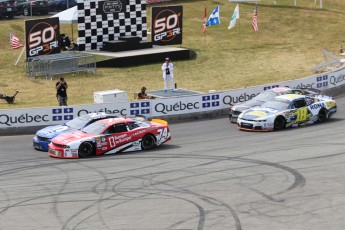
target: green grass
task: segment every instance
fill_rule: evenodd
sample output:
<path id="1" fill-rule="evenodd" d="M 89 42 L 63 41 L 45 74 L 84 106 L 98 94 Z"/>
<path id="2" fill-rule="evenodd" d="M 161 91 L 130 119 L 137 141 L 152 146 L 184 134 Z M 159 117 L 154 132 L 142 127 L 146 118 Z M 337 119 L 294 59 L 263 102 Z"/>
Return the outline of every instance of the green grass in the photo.
<path id="1" fill-rule="evenodd" d="M 216 6 L 216 1 L 178 1 L 169 4 L 183 5 L 183 43 L 181 47 L 194 50 L 197 55 L 196 59 L 185 61 L 173 61 L 175 68 L 175 81 L 180 88 L 206 92 L 210 90 L 227 90 L 299 78 L 312 75 L 311 68 L 315 65 L 323 62 L 322 50 L 324 49 L 338 55 L 341 44 L 345 45 L 345 15 L 343 11 L 345 4 L 345 0 L 323 0 L 323 9 L 319 9 L 319 0 L 315 6 L 315 0 L 297 1 L 297 7 L 293 6 L 294 0 L 277 0 L 277 5 L 273 6 L 273 1 L 269 0 L 259 2 L 258 6 L 259 20 L 259 33 L 254 33 L 251 28 L 252 14 L 256 4 L 240 3 L 240 19 L 232 30 L 227 29 L 232 14 L 236 4 L 225 0 L 220 3 L 221 26 L 208 27 L 205 34 L 201 33 L 203 18 L 204 5 L 206 5 L 208 16 Z M 53 81 L 42 79 L 26 78 L 24 56 L 16 67 L 16 62 L 21 50 L 12 50 L 9 45 L 9 33 L 12 32 L 23 41 L 25 20 L 21 19 L 0 20 L 0 94 L 12 95 L 17 88 L 20 92 L 16 97 L 15 104 L 7 104 L 4 100 L 0 100 L 0 109 L 41 107 L 57 105 L 55 94 L 55 83 L 59 76 L 54 77 Z M 115 89 L 127 91 L 130 98 L 144 85 L 150 90 L 162 89 L 163 81 L 160 68 L 162 63 L 151 64 L 126 68 L 97 68 L 97 75 L 85 74 L 65 75 L 65 79 L 69 84 L 68 94 L 69 98 L 69 105 L 86 104 L 93 104 L 93 92 Z M 71 25 L 61 25 L 61 33 L 71 34 Z M 150 27 L 151 4 L 147 6 L 148 19 L 148 27 Z M 74 37 L 77 37 L 77 28 L 74 26 Z"/>

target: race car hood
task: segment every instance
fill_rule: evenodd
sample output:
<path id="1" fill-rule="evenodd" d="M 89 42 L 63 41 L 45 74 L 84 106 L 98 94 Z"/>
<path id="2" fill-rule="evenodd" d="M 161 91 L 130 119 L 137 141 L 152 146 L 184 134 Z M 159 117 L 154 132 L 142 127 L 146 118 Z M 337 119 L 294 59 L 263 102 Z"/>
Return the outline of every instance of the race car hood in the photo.
<path id="1" fill-rule="evenodd" d="M 92 134 L 83 132 L 78 130 L 78 131 L 68 133 L 64 133 L 54 138 L 52 141 L 54 143 L 62 145 L 66 145 L 72 142 L 79 140 L 91 139 L 96 135 Z"/>
<path id="2" fill-rule="evenodd" d="M 274 109 L 270 108 L 265 108 L 257 107 L 255 108 L 249 109 L 243 112 L 240 116 L 242 119 L 249 120 L 255 120 L 259 118 L 264 118 L 277 113 L 283 110 Z"/>
<path id="3" fill-rule="evenodd" d="M 72 131 L 74 130 L 65 125 L 57 125 L 53 126 L 50 126 L 42 129 L 38 131 L 37 131 L 36 135 L 39 136 L 48 138 L 52 138 L 64 132 L 68 131 Z"/>

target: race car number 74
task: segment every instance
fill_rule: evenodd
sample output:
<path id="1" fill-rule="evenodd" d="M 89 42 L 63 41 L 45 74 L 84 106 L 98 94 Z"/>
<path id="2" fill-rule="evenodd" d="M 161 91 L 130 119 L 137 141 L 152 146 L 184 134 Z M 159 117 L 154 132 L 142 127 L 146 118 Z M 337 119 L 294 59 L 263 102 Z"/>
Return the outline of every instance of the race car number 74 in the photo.
<path id="1" fill-rule="evenodd" d="M 159 129 L 157 130 L 159 134 L 158 138 L 157 138 L 159 142 L 163 137 L 163 139 L 167 139 L 168 137 L 168 131 L 166 127 L 163 129 Z"/>

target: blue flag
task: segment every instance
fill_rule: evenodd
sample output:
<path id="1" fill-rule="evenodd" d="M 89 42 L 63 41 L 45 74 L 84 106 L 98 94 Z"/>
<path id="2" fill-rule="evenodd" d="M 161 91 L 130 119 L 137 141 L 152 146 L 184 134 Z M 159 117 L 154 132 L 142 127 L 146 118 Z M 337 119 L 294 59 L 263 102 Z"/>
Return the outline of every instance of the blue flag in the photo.
<path id="1" fill-rule="evenodd" d="M 208 22 L 207 20 L 206 26 L 211 26 L 220 24 L 219 8 L 218 4 L 217 6 L 213 11 L 209 17 Z"/>

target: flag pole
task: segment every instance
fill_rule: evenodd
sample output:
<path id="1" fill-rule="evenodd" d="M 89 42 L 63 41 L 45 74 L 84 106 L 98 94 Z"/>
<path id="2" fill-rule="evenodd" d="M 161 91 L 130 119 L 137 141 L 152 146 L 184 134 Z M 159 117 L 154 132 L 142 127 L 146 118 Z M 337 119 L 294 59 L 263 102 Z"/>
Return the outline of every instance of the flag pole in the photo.
<path id="1" fill-rule="evenodd" d="M 25 49 L 25 46 L 23 46 L 23 48 L 15 64 L 16 67 Z"/>
<path id="2" fill-rule="evenodd" d="M 220 16 L 220 9 L 219 2 L 217 2 L 219 13 L 218 11 L 219 17 L 219 25 L 220 35 L 223 39 L 223 35 L 221 27 Z"/>
<path id="3" fill-rule="evenodd" d="M 206 49 L 206 16 L 207 18 L 206 9 L 206 2 L 208 1 L 205 0 L 204 3 L 204 15 L 203 22 L 203 26 L 205 26 L 204 37 L 204 46 Z"/>

